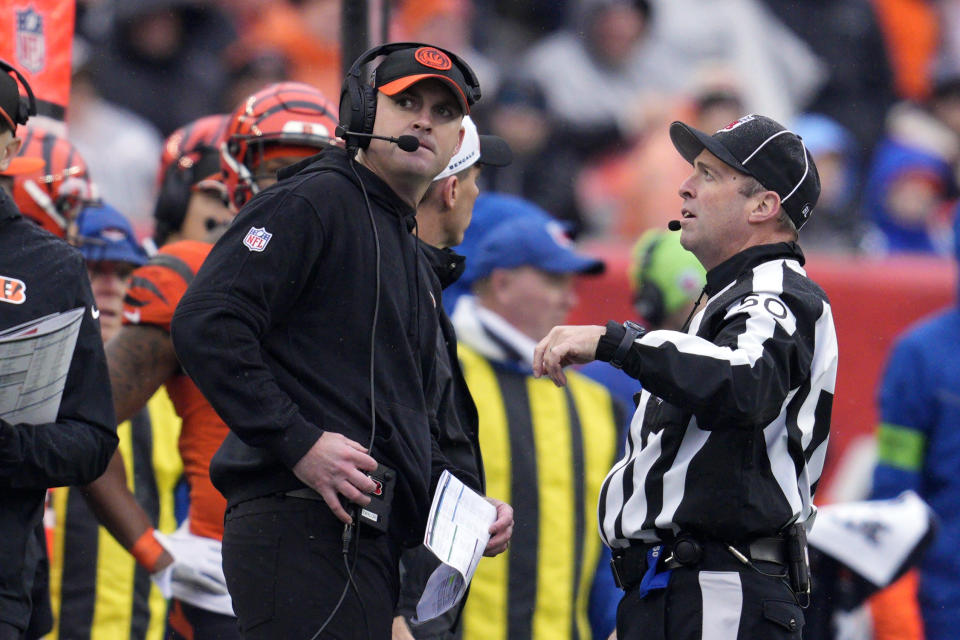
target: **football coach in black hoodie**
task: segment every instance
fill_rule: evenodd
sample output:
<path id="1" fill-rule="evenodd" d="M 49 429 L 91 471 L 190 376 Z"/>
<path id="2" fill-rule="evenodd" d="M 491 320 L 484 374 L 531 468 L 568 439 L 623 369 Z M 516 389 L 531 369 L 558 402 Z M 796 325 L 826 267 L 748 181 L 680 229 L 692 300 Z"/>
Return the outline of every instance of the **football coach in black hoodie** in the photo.
<path id="1" fill-rule="evenodd" d="M 357 60 L 344 82 L 340 119 L 347 150 L 332 149 L 281 172 L 281 182 L 251 199 L 213 249 L 177 309 L 172 326 L 173 343 L 183 367 L 232 430 L 210 465 L 213 483 L 227 497 L 222 567 L 245 638 L 388 638 L 398 591 L 399 549 L 421 542 L 433 487 L 447 463 L 437 447 L 436 316 L 440 285 L 418 251 L 413 229 L 417 203 L 459 147 L 463 134 L 462 119 L 481 92 L 471 69 L 455 55 L 428 45 L 395 43 L 370 50 Z M 385 534 L 362 523 L 354 532 L 355 505 L 369 505 L 372 494 L 390 495 L 392 489 L 370 479 L 379 464 L 396 472 Z M 512 509 L 499 502 L 487 554 L 502 552 L 512 531 Z M 370 86 L 361 81 L 360 67 L 384 53 Z"/>

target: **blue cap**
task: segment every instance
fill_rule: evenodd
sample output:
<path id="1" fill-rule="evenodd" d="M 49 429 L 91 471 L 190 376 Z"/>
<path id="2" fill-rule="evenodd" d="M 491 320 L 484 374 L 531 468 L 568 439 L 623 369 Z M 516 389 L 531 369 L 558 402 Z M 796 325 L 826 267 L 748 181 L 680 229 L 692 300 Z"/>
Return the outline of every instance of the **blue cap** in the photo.
<path id="1" fill-rule="evenodd" d="M 508 269 L 529 266 L 551 273 L 599 274 L 604 271 L 605 265 L 601 260 L 576 252 L 563 224 L 554 220 L 544 221 L 534 217 L 525 216 L 501 224 L 487 234 L 478 244 L 473 268 L 470 272 L 471 278 L 475 280 L 486 277 L 495 269 L 502 268 Z"/>
<path id="2" fill-rule="evenodd" d="M 472 267 L 476 260 L 478 245 L 491 231 L 501 224 L 520 217 L 534 217 L 545 222 L 553 219 L 548 213 L 533 203 L 514 195 L 492 192 L 482 192 L 476 200 L 470 224 L 465 233 L 462 241 L 454 250 L 465 257 L 467 268 L 463 276 L 445 289 L 443 293 L 443 304 L 448 313 L 452 314 L 458 300 L 462 295 L 469 294 L 474 277 Z"/>
<path id="3" fill-rule="evenodd" d="M 146 263 L 148 259 L 145 251 L 137 242 L 130 223 L 119 211 L 104 202 L 86 206 L 77 217 L 78 247 L 87 261 L 110 261 L 130 263 L 140 266 Z"/>

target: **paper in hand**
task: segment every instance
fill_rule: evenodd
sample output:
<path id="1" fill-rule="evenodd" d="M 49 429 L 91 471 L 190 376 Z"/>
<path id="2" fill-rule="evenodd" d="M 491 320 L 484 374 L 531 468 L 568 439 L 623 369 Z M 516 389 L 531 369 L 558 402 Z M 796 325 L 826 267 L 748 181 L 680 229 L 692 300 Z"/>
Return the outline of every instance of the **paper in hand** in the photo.
<path id="1" fill-rule="evenodd" d="M 442 562 L 429 578 L 417 607 L 414 623 L 422 622 L 437 617 L 458 603 L 466 591 L 489 539 L 489 529 L 496 518 L 496 508 L 483 497 L 472 490 L 449 472 L 444 471 L 440 478 L 430 511 L 423 544 Z"/>

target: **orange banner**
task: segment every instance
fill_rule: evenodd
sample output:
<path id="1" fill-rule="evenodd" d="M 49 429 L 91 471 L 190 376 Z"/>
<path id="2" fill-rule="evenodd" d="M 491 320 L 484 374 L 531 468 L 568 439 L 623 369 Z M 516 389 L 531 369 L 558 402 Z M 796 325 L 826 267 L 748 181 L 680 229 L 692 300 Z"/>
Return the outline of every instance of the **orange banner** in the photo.
<path id="1" fill-rule="evenodd" d="M 69 99 L 71 72 L 71 58 L 75 16 L 75 0 L 10 0 L 0 11 L 0 57 L 15 67 L 26 77 L 37 99 L 38 114 L 61 122 L 65 120 Z"/>

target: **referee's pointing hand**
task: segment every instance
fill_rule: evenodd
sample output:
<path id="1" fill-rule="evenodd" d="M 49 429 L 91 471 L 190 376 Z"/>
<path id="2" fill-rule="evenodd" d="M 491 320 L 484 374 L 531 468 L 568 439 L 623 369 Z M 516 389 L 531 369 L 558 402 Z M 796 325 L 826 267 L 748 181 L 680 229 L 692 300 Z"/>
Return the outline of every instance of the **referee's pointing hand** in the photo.
<path id="1" fill-rule="evenodd" d="M 562 368 L 574 364 L 583 364 L 594 360 L 599 340 L 606 330 L 604 326 L 556 326 L 537 345 L 534 352 L 533 365 L 534 376 L 538 378 L 545 374 L 549 376 L 557 386 L 564 386 L 567 380 Z"/>

